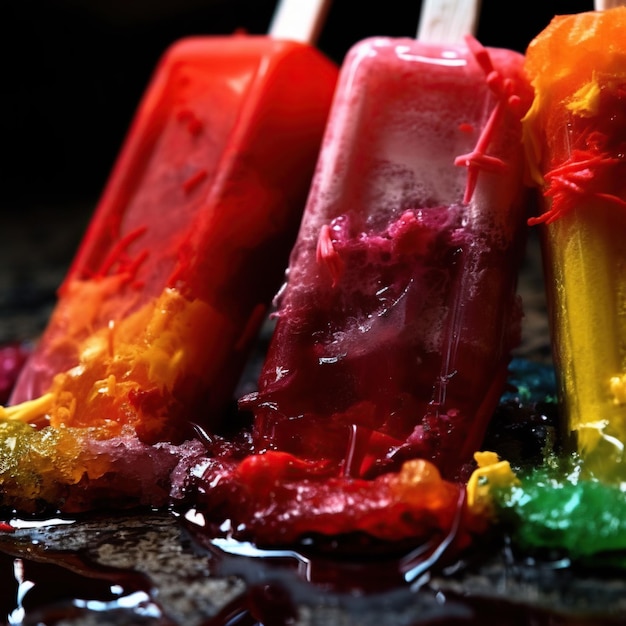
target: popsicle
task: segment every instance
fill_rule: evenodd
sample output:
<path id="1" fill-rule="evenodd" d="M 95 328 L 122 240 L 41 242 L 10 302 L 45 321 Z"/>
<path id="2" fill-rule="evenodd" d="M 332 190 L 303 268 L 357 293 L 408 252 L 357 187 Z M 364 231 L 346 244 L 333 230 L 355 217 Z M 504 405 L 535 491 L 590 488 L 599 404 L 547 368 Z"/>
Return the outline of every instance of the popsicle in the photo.
<path id="1" fill-rule="evenodd" d="M 449 37 L 435 32 L 434 25 L 452 23 L 428 17 L 429 10 L 441 3 L 424 3 L 418 39 L 374 37 L 354 45 L 343 65 L 313 183 L 283 288 L 277 296 L 276 326 L 256 392 L 241 399 L 241 406 L 254 412 L 256 446 L 261 449 L 286 451 L 306 460 L 323 460 L 343 476 L 368 477 L 397 468 L 406 459 L 420 457 L 436 464 L 446 478 L 459 476 L 481 442 L 486 425 L 502 393 L 510 351 L 519 339 L 521 310 L 516 294 L 517 271 L 524 247 L 526 211 L 520 119 L 531 102 L 531 91 L 522 71 L 523 55 L 503 49 L 485 49 L 472 37 L 458 37 L 472 31 L 473 18 L 452 31 Z"/>
<path id="2" fill-rule="evenodd" d="M 626 7 L 617 7 L 554 18 L 547 28 L 533 40 L 527 51 L 527 69 L 537 95 L 525 121 L 525 132 L 534 178 L 543 191 L 542 212 L 530 222 L 542 226 L 547 292 L 552 325 L 554 353 L 566 431 L 574 436 L 573 448 L 581 454 L 585 476 L 610 481 L 626 480 L 624 445 L 626 441 L 626 193 L 626 162 L 623 155 L 626 144 L 626 56 L 622 37 L 626 26 Z"/>
<path id="3" fill-rule="evenodd" d="M 318 0 L 282 2 L 278 7 L 268 36 L 245 35 L 194 37 L 175 43 L 163 56 L 148 87 L 85 236 L 59 292 L 59 300 L 46 331 L 20 377 L 4 417 L 52 427 L 101 427 L 108 437 L 133 428 L 143 441 L 175 440 L 190 418 L 209 427 L 220 421 L 228 405 L 249 350 L 281 277 L 301 217 L 338 72 L 336 66 L 312 46 L 329 3 Z"/>

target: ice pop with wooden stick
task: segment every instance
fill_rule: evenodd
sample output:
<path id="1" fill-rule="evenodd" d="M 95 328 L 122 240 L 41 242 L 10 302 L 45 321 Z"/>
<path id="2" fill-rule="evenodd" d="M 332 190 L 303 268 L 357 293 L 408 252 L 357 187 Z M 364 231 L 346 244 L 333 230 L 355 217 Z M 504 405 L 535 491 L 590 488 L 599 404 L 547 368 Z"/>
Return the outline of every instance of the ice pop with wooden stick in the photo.
<path id="1" fill-rule="evenodd" d="M 548 300 L 552 323 L 553 344 L 566 432 L 573 435 L 586 473 L 595 478 L 623 481 L 626 477 L 624 450 L 626 442 L 626 226 L 626 50 L 624 43 L 626 8 L 605 1 L 596 5 L 599 10 L 557 17 L 531 43 L 527 52 L 527 69 L 537 94 L 524 124 L 531 164 L 544 196 L 542 211 L 531 223 L 542 224 Z"/>
<path id="2" fill-rule="evenodd" d="M 337 77 L 337 67 L 311 45 L 318 34 L 328 3 L 322 0 L 283 0 L 278 7 L 268 36 L 236 35 L 187 38 L 173 45 L 162 58 L 140 104 L 116 164 L 76 256 L 59 293 L 59 300 L 43 337 L 19 379 L 9 408 L 1 414 L 45 427 L 101 427 L 112 435 L 130 427 L 145 441 L 173 440 L 191 418 L 209 427 L 219 421 L 230 401 L 250 348 L 281 277 L 300 220 Z"/>
<path id="3" fill-rule="evenodd" d="M 325 460 L 344 476 L 370 476 L 399 466 L 407 458 L 420 457 L 434 462 L 447 477 L 457 477 L 478 446 L 504 386 L 510 352 L 519 337 L 521 310 L 516 295 L 517 272 L 524 245 L 526 212 L 520 120 L 530 103 L 531 92 L 522 70 L 523 55 L 508 50 L 483 48 L 472 36 L 478 8 L 477 2 L 424 2 L 418 39 L 374 37 L 356 44 L 345 60 L 301 228 L 292 254 L 286 283 L 278 298 L 277 325 L 256 393 L 243 399 L 242 405 L 254 410 L 256 442 L 261 448 L 284 450 L 306 459 Z"/>

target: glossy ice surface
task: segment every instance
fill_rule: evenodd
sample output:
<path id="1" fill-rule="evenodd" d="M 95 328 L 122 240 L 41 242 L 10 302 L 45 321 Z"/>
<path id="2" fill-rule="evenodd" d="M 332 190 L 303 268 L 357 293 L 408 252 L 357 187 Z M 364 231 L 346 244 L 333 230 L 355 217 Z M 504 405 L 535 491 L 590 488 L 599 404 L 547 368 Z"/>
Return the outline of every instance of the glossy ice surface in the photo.
<path id="1" fill-rule="evenodd" d="M 38 348 L 21 375 L 12 398 L 13 403 L 45 397 L 39 416 L 29 416 L 40 424 L 86 426 L 131 424 L 149 441 L 171 438 L 181 416 L 215 424 L 229 402 L 249 349 L 280 278 L 299 223 L 336 80 L 337 68 L 310 45 L 244 35 L 228 37 L 191 38 L 177 43 L 165 54 L 141 103 L 103 196 L 60 292 L 59 302 Z"/>
<path id="2" fill-rule="evenodd" d="M 254 409 L 257 446 L 289 451 L 307 459 L 323 459 L 347 476 L 371 476 L 400 464 L 405 458 L 422 457 L 434 461 L 448 478 L 472 457 L 503 388 L 510 350 L 518 340 L 520 309 L 515 295 L 518 264 L 524 243 L 525 197 L 522 182 L 521 117 L 531 98 L 521 71 L 522 56 L 506 50 L 485 50 L 479 46 L 436 47 L 408 39 L 375 38 L 356 44 L 345 61 L 298 240 L 292 252 L 286 285 L 278 298 L 277 325 L 261 377 L 258 394 L 244 399 L 243 405 Z"/>
<path id="3" fill-rule="evenodd" d="M 626 58 L 623 51 L 623 30 L 626 25 L 626 7 L 600 12 L 591 12 L 556 18 L 532 43 L 528 51 L 528 67 L 537 95 L 526 124 L 527 137 L 536 177 L 544 192 L 543 212 L 534 222 L 543 222 L 548 294 L 552 320 L 554 354 L 558 371 L 567 432 L 575 433 L 584 474 L 601 479 L 625 481 L 626 477 L 623 449 L 626 442 L 626 212 L 626 115 Z"/>

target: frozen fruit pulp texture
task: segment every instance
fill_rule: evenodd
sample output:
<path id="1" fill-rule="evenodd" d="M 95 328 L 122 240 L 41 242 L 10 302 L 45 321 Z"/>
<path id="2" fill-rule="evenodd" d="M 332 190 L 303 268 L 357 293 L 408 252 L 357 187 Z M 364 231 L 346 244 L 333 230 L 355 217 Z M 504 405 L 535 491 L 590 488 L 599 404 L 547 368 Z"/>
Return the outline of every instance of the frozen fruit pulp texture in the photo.
<path id="1" fill-rule="evenodd" d="M 576 433 L 577 448 L 584 460 L 582 472 L 603 479 L 625 480 L 626 474 L 622 448 L 626 440 L 626 248 L 626 164 L 623 159 L 626 142 L 626 64 L 623 58 L 622 32 L 626 24 L 626 8 L 621 7 L 605 12 L 590 12 L 556 18 L 529 46 L 527 66 L 537 94 L 527 125 L 546 196 L 542 219 L 549 221 L 542 228 L 547 291 L 553 337 L 553 348 L 566 431 Z"/>
<path id="2" fill-rule="evenodd" d="M 47 391 L 54 375 L 74 367 L 78 361 L 77 348 L 89 334 L 116 324 L 159 296 L 167 287 L 177 290 L 186 300 L 205 304 L 213 312 L 197 342 L 205 341 L 196 370 L 203 371 L 204 380 L 190 382 L 190 406 L 202 399 L 201 413 L 188 415 L 196 419 L 218 414 L 230 400 L 249 346 L 278 285 L 300 220 L 337 77 L 337 67 L 308 44 L 244 35 L 228 37 L 190 38 L 174 44 L 163 57 L 141 103 L 99 205 L 59 293 L 60 300 L 36 352 L 24 370 L 12 398 L 12 404 L 37 397 Z"/>
<path id="3" fill-rule="evenodd" d="M 278 447 L 308 458 L 325 458 L 349 475 L 368 475 L 403 445 L 404 453 L 433 459 L 447 476 L 453 475 L 479 445 L 487 422 L 498 401 L 505 378 L 510 349 L 518 338 L 520 311 L 516 296 L 516 276 L 524 242 L 524 201 L 519 119 L 503 118 L 488 149 L 508 164 L 504 175 L 482 172 L 471 203 L 463 204 L 467 170 L 454 165 L 455 156 L 471 152 L 494 104 L 483 73 L 465 47 L 430 47 L 413 40 L 378 38 L 356 44 L 344 63 L 303 222 L 291 256 L 287 282 L 278 299 L 277 325 L 259 383 L 259 393 L 243 401 L 254 409 L 256 438 L 260 446 Z M 530 102 L 530 92 L 522 75 L 522 56 L 508 50 L 489 50 L 497 72 L 513 80 L 525 106 Z M 323 263 L 316 260 L 321 232 Z"/>

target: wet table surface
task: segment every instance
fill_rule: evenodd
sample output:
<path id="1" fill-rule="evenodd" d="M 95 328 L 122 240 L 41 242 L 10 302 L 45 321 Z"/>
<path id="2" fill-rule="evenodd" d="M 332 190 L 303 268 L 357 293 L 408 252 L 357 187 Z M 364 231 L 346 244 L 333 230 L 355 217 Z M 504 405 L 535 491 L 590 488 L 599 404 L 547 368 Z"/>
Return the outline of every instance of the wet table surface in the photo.
<path id="1" fill-rule="evenodd" d="M 336 625 L 501 624 L 626 624 L 626 581 L 616 577 L 539 567 L 513 558 L 503 546 L 479 563 L 453 572 L 424 572 L 410 582 L 377 592 L 376 582 L 381 574 L 376 560 L 327 557 L 318 562 L 300 558 L 295 553 L 232 555 L 198 537 L 194 527 L 170 512 L 141 513 L 27 524 L 13 532 L 0 532 L 0 624 L 61 624 L 77 626 L 116 624 L 238 626 L 259 624 Z M 45 209 L 27 221 L 16 215 L 2 217 L 4 242 L 0 249 L 0 344 L 15 339 L 34 339 L 42 331 L 54 303 L 54 292 L 62 279 L 89 217 L 90 208 L 74 207 L 56 214 L 57 226 L 53 231 L 46 226 L 49 212 Z M 541 363 L 549 363 L 548 329 L 537 239 L 532 235 L 519 286 L 525 310 L 522 344 L 516 354 Z"/>

